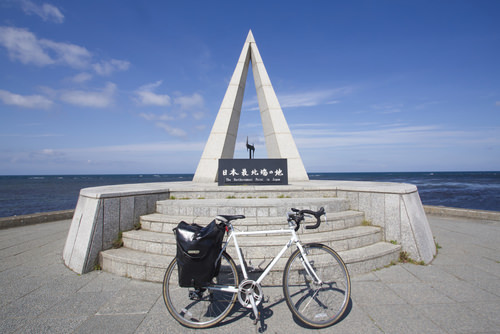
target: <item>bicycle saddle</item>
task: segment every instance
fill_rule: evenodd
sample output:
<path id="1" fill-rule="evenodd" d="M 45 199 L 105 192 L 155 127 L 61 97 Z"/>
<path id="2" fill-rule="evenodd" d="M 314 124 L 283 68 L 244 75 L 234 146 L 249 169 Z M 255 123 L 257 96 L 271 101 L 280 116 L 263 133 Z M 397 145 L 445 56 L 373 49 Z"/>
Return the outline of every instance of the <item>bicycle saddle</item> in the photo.
<path id="1" fill-rule="evenodd" d="M 227 223 L 233 220 L 242 219 L 246 218 L 245 217 L 244 215 L 219 215 L 214 218 L 224 223 Z"/>

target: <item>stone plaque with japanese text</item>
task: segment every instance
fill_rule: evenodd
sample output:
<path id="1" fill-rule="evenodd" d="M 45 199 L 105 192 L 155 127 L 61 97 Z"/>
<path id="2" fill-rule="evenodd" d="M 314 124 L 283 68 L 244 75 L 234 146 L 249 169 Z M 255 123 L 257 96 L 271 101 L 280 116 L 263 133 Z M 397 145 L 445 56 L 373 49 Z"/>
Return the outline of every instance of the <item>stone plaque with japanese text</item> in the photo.
<path id="1" fill-rule="evenodd" d="M 218 174 L 218 186 L 227 185 L 288 185 L 287 159 L 219 159 Z"/>

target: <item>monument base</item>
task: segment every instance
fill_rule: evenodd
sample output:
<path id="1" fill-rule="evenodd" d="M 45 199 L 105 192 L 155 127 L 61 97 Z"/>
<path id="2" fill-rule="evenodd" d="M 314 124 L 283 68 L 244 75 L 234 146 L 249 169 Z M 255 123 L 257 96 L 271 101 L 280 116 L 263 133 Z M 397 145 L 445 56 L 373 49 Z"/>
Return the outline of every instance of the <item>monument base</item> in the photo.
<path id="1" fill-rule="evenodd" d="M 264 224 L 277 228 L 284 227 L 286 212 L 292 207 L 316 209 L 316 206 L 327 206 L 327 217 L 339 217 L 340 225 L 330 232 L 318 231 L 322 235 L 307 235 L 308 242 L 323 242 L 325 238 L 332 238 L 334 250 L 338 244 L 338 235 L 352 215 L 361 215 L 357 224 L 369 225 L 379 230 L 380 241 L 390 245 L 397 244 L 399 249 L 408 253 L 413 260 L 429 263 L 436 253 L 434 241 L 416 186 L 407 184 L 344 181 L 304 181 L 282 186 L 242 186 L 220 187 L 216 183 L 204 184 L 189 182 L 175 182 L 111 186 L 82 189 L 64 249 L 63 258 L 66 265 L 77 273 L 84 273 L 92 270 L 98 262 L 101 253 L 101 264 L 108 263 L 104 269 L 140 279 L 156 280 L 174 254 L 167 255 L 176 246 L 168 244 L 172 238 L 171 228 L 181 219 L 206 225 L 216 214 L 245 214 L 250 225 L 258 227 Z M 120 231 L 130 230 L 142 221 L 144 226 L 142 230 L 124 233 L 125 252 L 130 247 L 154 253 L 146 254 L 142 260 L 126 265 L 126 269 L 118 269 L 117 259 L 105 262 L 105 250 L 111 248 Z M 354 256 L 356 252 L 346 253 L 346 263 L 358 272 L 376 269 L 362 264 L 362 260 Z M 377 247 L 365 248 L 364 252 L 374 252 Z M 158 264 L 148 264 L 151 259 L 157 259 Z M 374 267 L 388 265 L 390 261 L 386 263 L 377 263 Z"/>

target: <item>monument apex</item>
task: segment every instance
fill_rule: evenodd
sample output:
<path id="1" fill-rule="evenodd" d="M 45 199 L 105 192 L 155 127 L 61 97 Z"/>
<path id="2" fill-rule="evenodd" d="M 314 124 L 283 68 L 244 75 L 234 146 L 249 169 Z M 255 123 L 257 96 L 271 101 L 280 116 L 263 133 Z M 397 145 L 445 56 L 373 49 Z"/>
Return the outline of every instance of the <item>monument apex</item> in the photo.
<path id="1" fill-rule="evenodd" d="M 234 152 L 240 118 L 245 86 L 250 63 L 252 64 L 252 68 L 266 144 L 268 159 L 287 159 L 288 167 L 288 181 L 305 181 L 309 180 L 301 158 L 264 65 L 251 30 L 248 34 L 237 64 L 222 102 L 192 182 L 205 183 L 217 182 L 218 159 L 234 159 Z"/>

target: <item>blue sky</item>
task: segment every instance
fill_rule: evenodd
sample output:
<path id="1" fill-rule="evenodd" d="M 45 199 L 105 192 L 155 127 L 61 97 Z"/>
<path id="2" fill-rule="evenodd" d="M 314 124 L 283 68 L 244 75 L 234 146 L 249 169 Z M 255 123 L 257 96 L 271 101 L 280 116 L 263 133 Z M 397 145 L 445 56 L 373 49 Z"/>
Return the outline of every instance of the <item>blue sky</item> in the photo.
<path id="1" fill-rule="evenodd" d="M 194 173 L 248 32 L 251 29 L 288 123 L 308 172 L 465 171 L 500 170 L 500 1 L 495 1 L 192 1 L 62 1 L 4 0 L 0 3 L 0 175 L 27 174 Z M 252 75 L 249 71 L 235 157 L 246 158 L 245 140 L 247 136 L 256 146 L 256 158 L 266 158 L 266 152 Z"/>

